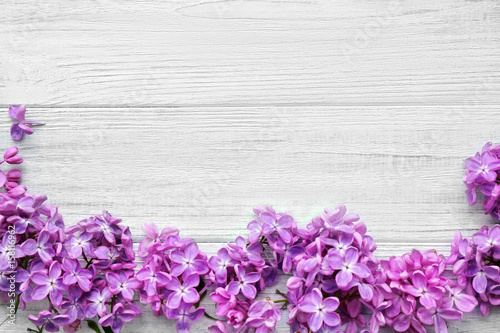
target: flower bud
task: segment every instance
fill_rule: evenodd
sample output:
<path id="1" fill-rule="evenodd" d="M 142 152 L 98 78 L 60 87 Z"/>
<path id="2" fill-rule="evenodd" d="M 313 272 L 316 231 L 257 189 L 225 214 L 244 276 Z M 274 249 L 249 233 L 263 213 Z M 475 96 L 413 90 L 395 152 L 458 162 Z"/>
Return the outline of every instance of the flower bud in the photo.
<path id="1" fill-rule="evenodd" d="M 5 161 L 10 164 L 21 164 L 23 162 L 23 158 L 19 156 L 13 156 L 15 157 L 6 158 Z"/>
<path id="2" fill-rule="evenodd" d="M 19 183 L 21 180 L 21 176 L 22 174 L 20 170 L 18 169 L 11 169 L 7 174 L 7 178 L 9 182 L 14 182 Z"/>
<path id="3" fill-rule="evenodd" d="M 15 146 L 8 148 L 7 150 L 4 154 L 4 159 L 6 160 L 17 155 L 19 151 L 17 147 Z"/>

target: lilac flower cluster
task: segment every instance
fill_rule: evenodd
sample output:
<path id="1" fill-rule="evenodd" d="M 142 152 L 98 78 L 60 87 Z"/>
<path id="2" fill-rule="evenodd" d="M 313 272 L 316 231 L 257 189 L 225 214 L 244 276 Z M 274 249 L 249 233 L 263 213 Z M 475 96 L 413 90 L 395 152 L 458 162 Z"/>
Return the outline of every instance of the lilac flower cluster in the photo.
<path id="1" fill-rule="evenodd" d="M 454 299 L 463 298 L 465 293 L 474 296 L 480 306 L 480 311 L 483 316 L 489 315 L 491 307 L 500 305 L 500 277 L 499 273 L 500 261 L 500 226 L 498 224 L 490 228 L 484 226 L 469 239 L 462 237 L 461 233 L 457 230 L 452 246 L 451 254 L 446 263 L 453 265 L 453 273 L 457 278 L 457 288 L 453 288 Z M 464 290 L 461 295 L 457 295 L 457 290 Z M 459 306 L 457 302 L 457 307 L 463 311 Z"/>
<path id="2" fill-rule="evenodd" d="M 437 333 L 447 333 L 447 321 L 461 320 L 464 312 L 472 312 L 480 303 L 482 315 L 488 315 L 490 306 L 500 305 L 500 281 L 499 274 L 500 244 L 500 225 L 489 230 L 484 227 L 472 237 L 474 241 L 463 240 L 458 232 L 452 247 L 452 255 L 448 258 L 431 250 L 421 252 L 416 250 L 398 257 L 394 256 L 387 260 L 378 260 L 374 254 L 376 247 L 373 238 L 366 234 L 366 227 L 356 214 L 347 213 L 345 206 L 340 205 L 333 209 L 327 209 L 302 230 L 289 213 L 276 213 L 270 206 L 254 208 L 258 218 L 248 225 L 249 232 L 248 240 L 238 236 L 234 244 L 229 244 L 209 259 L 210 277 L 216 289 L 210 296 L 217 305 L 217 316 L 223 318 L 208 329 L 213 333 L 244 332 L 273 332 L 282 315 L 281 310 L 288 306 L 289 314 L 287 321 L 291 332 L 378 332 L 381 327 L 391 327 L 397 332 L 426 332 L 426 325 L 433 325 Z M 275 282 L 278 274 L 283 272 L 292 274 L 287 283 L 288 291 L 286 295 L 278 291 L 284 298 L 280 300 L 256 300 L 258 293 Z M 447 278 L 445 270 L 452 265 L 454 275 Z M 280 309 L 276 303 L 284 303 Z"/>
<path id="3" fill-rule="evenodd" d="M 199 306 L 199 302 L 206 292 L 206 286 L 204 280 L 208 278 L 209 269 L 206 254 L 200 251 L 195 241 L 190 238 L 180 239 L 177 228 L 166 227 L 160 232 L 154 223 L 146 223 L 143 227 L 146 237 L 139 245 L 139 256 L 146 258 L 143 266 L 137 273 L 137 279 L 142 282 L 138 289 L 140 293 L 140 299 L 143 304 L 150 304 L 154 313 L 157 317 L 162 313 L 168 318 L 177 321 L 177 333 L 189 332 L 191 322 L 199 320 L 205 312 L 204 308 Z"/>
<path id="4" fill-rule="evenodd" d="M 271 206 L 257 207 L 253 210 L 259 218 L 248 224 L 250 232 L 248 240 L 240 236 L 236 238 L 235 243 L 229 243 L 218 251 L 217 255 L 210 258 L 208 262 L 211 269 L 210 278 L 216 289 L 209 297 L 217 304 L 217 316 L 225 318 L 226 324 L 219 322 L 209 329 L 215 332 L 219 330 L 226 331 L 228 326 L 238 330 L 253 329 L 258 332 L 272 332 L 281 317 L 281 311 L 269 300 L 258 302 L 254 301 L 257 294 L 275 283 L 278 277 L 279 271 L 290 272 L 292 268 L 294 258 L 304 251 L 303 246 L 294 244 L 300 239 L 296 234 L 297 224 L 291 215 L 286 213 L 276 213 Z M 264 245 L 273 250 L 272 255 L 264 252 Z"/>
<path id="5" fill-rule="evenodd" d="M 29 194 L 25 186 L 19 184 L 21 172 L 15 168 L 7 173 L 0 171 L 0 180 L 5 192 L 0 192 L 0 269 L 2 273 L 0 280 L 0 289 L 4 300 L 13 280 L 15 282 L 16 308 L 25 309 L 27 303 L 45 299 L 49 300 L 48 308 L 40 312 L 37 316 L 31 315 L 27 316 L 37 327 L 38 331 L 58 332 L 62 326 L 66 332 L 74 332 L 80 328 L 82 321 L 96 318 L 103 327 L 111 327 L 114 332 L 120 332 L 124 324 L 143 311 L 132 301 L 134 290 L 142 283 L 134 277 L 135 257 L 130 229 L 120 224 L 121 220 L 115 218 L 106 212 L 84 220 L 72 227 L 66 228 L 58 208 L 46 203 L 46 196 L 39 194 Z M 3 161 L 12 164 L 18 164 L 22 161 L 15 146 L 5 152 Z M 15 250 L 11 251 L 10 234 L 15 236 Z"/>
<path id="6" fill-rule="evenodd" d="M 464 162 L 466 168 L 463 180 L 467 188 L 466 192 L 468 201 L 470 205 L 475 205 L 477 200 L 477 188 L 484 195 L 483 206 L 486 214 L 490 214 L 500 220 L 500 180 L 499 176 L 500 164 L 500 145 L 493 145 L 490 141 L 482 147 L 481 153 L 477 152 L 475 156 L 467 158 Z"/>

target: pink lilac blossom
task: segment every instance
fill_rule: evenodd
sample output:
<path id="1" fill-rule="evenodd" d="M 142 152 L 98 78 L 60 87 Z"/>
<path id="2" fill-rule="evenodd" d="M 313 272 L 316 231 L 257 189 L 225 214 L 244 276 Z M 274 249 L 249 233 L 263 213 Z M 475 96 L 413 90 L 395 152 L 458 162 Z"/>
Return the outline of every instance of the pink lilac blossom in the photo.
<path id="1" fill-rule="evenodd" d="M 466 158 L 464 162 L 466 170 L 463 179 L 466 186 L 467 199 L 470 205 L 475 205 L 477 200 L 477 190 L 484 195 L 483 208 L 486 214 L 490 214 L 500 220 L 499 206 L 500 208 L 500 187 L 499 183 L 500 157 L 500 145 L 493 145 L 490 141 L 482 147 L 481 153 L 477 152 L 473 157 Z"/>

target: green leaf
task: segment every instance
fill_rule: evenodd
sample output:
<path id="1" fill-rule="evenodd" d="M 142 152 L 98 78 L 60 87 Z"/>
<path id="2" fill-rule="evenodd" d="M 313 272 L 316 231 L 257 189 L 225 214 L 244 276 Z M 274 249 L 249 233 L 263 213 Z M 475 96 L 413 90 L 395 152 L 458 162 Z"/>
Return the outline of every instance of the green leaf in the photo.
<path id="1" fill-rule="evenodd" d="M 102 327 L 105 333 L 114 333 L 110 326 L 106 326 L 108 327 Z"/>
<path id="2" fill-rule="evenodd" d="M 27 331 L 29 332 L 33 332 L 40 333 L 38 332 L 40 331 L 36 330 L 30 328 L 27 328 Z"/>
<path id="3" fill-rule="evenodd" d="M 98 325 L 95 321 L 91 320 L 86 320 L 88 324 L 88 327 L 97 333 L 101 333 L 101 332 Z"/>

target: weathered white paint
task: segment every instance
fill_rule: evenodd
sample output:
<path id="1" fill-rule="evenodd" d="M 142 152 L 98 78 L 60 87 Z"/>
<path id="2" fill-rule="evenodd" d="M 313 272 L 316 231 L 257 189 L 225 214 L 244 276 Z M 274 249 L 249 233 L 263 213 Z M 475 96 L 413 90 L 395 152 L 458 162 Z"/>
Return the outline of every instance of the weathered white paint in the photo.
<path id="1" fill-rule="evenodd" d="M 48 194 L 50 202 L 58 205 L 68 225 L 106 209 L 132 227 L 136 243 L 142 238 L 141 224 L 147 221 L 179 227 L 183 236 L 199 239 L 201 249 L 212 255 L 224 243 L 243 233 L 252 216 L 252 205 L 268 203 L 290 212 L 304 224 L 323 209 L 344 202 L 350 211 L 358 213 L 379 245 L 378 254 L 383 257 L 412 250 L 433 248 L 446 254 L 455 229 L 469 236 L 483 224 L 495 224 L 477 208 L 465 203 L 462 160 L 481 148 L 485 141 L 498 140 L 500 65 L 500 7 L 497 1 L 320 1 L 139 1 L 87 0 L 76 3 L 64 1 L 8 1 L 0 3 L 0 75 L 0 104 L 4 110 L 12 103 L 28 103 L 28 118 L 48 123 L 18 145 L 26 161 L 23 181 L 31 191 Z M 467 314 L 462 322 L 450 324 L 450 332 L 498 332 L 497 312 L 483 320 L 477 313 Z M 153 318 L 147 309 L 143 317 L 126 326 L 125 332 L 175 330 L 170 320 Z M 5 114 L 0 122 L 0 141 L 4 147 L 12 144 L 8 131 L 10 124 Z M 13 332 L 24 332 L 29 323 L 22 312 Z M 194 325 L 192 332 L 206 332 L 208 319 Z M 40 310 L 44 304 L 33 304 L 29 311 Z M 283 322 L 277 331 L 287 332 Z"/>

